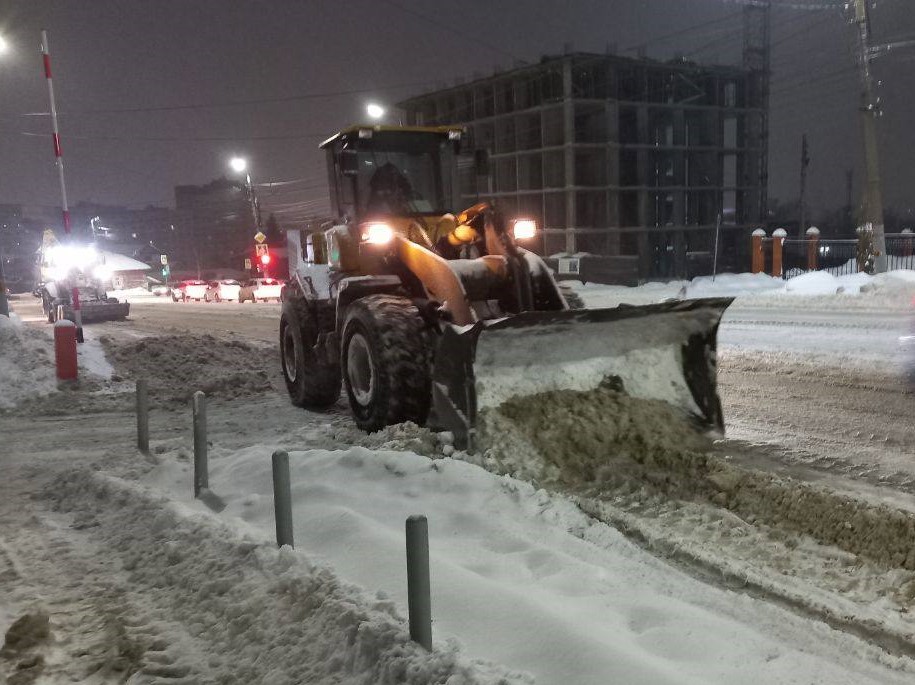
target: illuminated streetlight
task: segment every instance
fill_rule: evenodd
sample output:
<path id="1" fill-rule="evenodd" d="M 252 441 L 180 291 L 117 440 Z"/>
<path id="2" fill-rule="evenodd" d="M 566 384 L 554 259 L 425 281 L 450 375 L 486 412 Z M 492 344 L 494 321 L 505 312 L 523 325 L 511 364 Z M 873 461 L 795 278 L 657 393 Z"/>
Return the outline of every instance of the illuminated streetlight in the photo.
<path id="1" fill-rule="evenodd" d="M 239 157 L 234 157 L 229 162 L 230 166 L 235 173 L 240 173 L 244 172 L 247 168 L 247 162 L 245 158 Z"/>
<path id="2" fill-rule="evenodd" d="M 371 119 L 378 120 L 382 118 L 385 114 L 385 109 L 380 105 L 376 103 L 369 103 L 366 108 L 367 114 Z"/>

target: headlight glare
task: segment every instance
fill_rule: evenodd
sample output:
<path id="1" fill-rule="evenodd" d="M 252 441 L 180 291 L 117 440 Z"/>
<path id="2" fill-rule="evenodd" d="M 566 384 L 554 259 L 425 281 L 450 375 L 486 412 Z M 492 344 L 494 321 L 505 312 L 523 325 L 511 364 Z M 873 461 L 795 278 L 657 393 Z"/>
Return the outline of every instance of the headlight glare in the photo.
<path id="1" fill-rule="evenodd" d="M 525 240 L 533 238 L 536 233 L 536 222 L 531 219 L 519 219 L 514 222 L 513 229 L 513 235 L 516 240 Z"/>
<path id="2" fill-rule="evenodd" d="M 365 242 L 372 244 L 385 244 L 391 241 L 395 233 L 389 224 L 383 223 L 369 223 L 363 227 L 362 238 Z"/>

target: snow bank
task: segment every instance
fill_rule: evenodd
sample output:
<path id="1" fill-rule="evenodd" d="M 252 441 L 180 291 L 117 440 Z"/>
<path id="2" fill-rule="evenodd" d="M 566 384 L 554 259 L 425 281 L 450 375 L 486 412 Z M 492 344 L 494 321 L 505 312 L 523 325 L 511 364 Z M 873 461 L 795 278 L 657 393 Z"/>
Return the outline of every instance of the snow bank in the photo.
<path id="1" fill-rule="evenodd" d="M 539 684 L 603 685 L 610 682 L 671 684 L 813 682 L 819 679 L 836 683 L 890 682 L 870 673 L 863 650 L 871 649 L 819 623 L 804 620 L 749 596 L 712 587 L 675 569 L 628 542 L 619 532 L 583 514 L 571 500 L 454 459 L 429 459 L 408 453 L 352 447 L 344 450 L 296 449 L 289 443 L 296 553 L 288 558 L 296 576 L 307 576 L 304 563 L 329 564 L 341 578 L 365 588 L 400 617 L 405 612 L 404 519 L 410 514 L 425 513 L 429 521 L 435 654 L 451 649 L 531 673 Z M 222 450 L 217 443 L 211 453 L 210 484 L 228 505 L 218 517 L 225 525 L 266 540 L 273 535 L 273 506 L 269 455 L 278 445 L 262 444 L 239 450 Z M 174 569 L 158 558 L 148 574 L 161 584 L 203 581 L 203 569 L 196 570 L 184 556 L 184 541 L 196 547 L 196 536 L 186 537 L 181 527 L 148 515 L 140 520 L 163 539 L 177 529 Z M 160 465 L 145 481 L 171 497 L 188 501 L 189 475 L 184 462 L 162 452 Z M 269 645 L 273 632 L 262 632 L 259 612 L 276 610 L 256 587 L 250 597 L 236 593 L 231 583 L 222 602 L 240 602 L 239 613 L 256 612 L 248 623 Z M 125 545 L 143 549 L 141 559 L 163 556 L 158 538 L 127 529 L 112 537 L 112 549 Z M 95 491 L 78 485 L 82 499 L 106 513 L 102 531 L 116 524 L 122 497 L 94 504 Z M 214 560 L 215 572 L 205 582 L 222 582 L 227 574 Z M 312 612 L 321 612 L 324 592 L 315 592 Z M 218 613 L 203 623 L 218 636 Z M 299 655 L 302 669 L 315 657 L 310 649 Z M 327 623 L 321 639 L 330 639 L 339 625 Z M 207 596 L 207 610 L 220 605 L 219 597 Z M 299 611 L 298 595 L 293 595 L 291 612 Z M 285 682 L 280 669 L 274 682 Z M 346 651 L 339 663 L 350 664 Z M 202 555 L 211 554 L 204 540 Z M 303 628 L 293 628 L 297 640 Z M 269 572 L 273 563 L 260 564 Z"/>
<path id="2" fill-rule="evenodd" d="M 211 335 L 180 334 L 163 336 L 153 336 L 126 342 L 103 335 L 100 340 L 120 377 L 132 379 L 148 379 L 151 395 L 167 401 L 186 402 L 198 389 L 210 396 L 226 398 L 254 395 L 271 389 L 270 376 L 276 374 L 280 364 L 275 349 L 231 338 L 217 338 Z"/>
<path id="3" fill-rule="evenodd" d="M 760 273 L 719 274 L 713 280 L 711 276 L 698 277 L 690 281 L 653 282 L 635 287 L 577 283 L 573 281 L 563 283 L 577 293 L 587 308 L 614 307 L 622 303 L 635 305 L 659 302 L 669 298 L 688 299 L 708 297 L 737 297 L 736 304 L 751 303 L 755 306 L 779 306 L 778 296 L 818 298 L 841 297 L 836 301 L 847 302 L 849 296 L 867 296 L 867 304 L 890 307 L 906 307 L 915 295 L 915 270 L 894 270 L 883 274 L 874 275 L 855 273 L 836 276 L 826 271 L 810 272 L 785 280 Z"/>
<path id="4" fill-rule="evenodd" d="M 288 547 L 277 550 L 266 534 L 242 534 L 199 508 L 167 501 L 125 481 L 77 470 L 59 478 L 44 494 L 61 510 L 74 514 L 78 527 L 93 527 L 106 542 L 115 561 L 129 574 L 131 589 L 142 591 L 147 603 L 141 613 L 159 617 L 134 649 L 139 674 L 181 677 L 183 682 L 214 683 L 345 683 L 372 685 L 508 685 L 532 682 L 529 677 L 489 663 L 465 659 L 454 645 L 439 643 L 431 654 L 410 640 L 407 626 L 393 602 L 380 593 L 373 598 L 358 587 L 342 582 L 331 569 Z M 170 652 L 184 651 L 183 657 L 165 666 L 160 653 L 168 646 Z"/>
<path id="5" fill-rule="evenodd" d="M 15 408 L 25 400 L 49 394 L 57 390 L 52 344 L 47 336 L 40 332 L 24 327 L 18 317 L 10 317 L 0 316 L 0 410 Z"/>

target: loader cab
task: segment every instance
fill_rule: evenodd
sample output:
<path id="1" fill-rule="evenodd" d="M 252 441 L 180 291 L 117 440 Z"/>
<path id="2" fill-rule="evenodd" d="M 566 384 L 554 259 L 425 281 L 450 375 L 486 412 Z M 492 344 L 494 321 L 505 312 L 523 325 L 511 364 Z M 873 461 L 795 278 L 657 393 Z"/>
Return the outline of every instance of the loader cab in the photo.
<path id="1" fill-rule="evenodd" d="M 455 127 L 422 127 L 356 126 L 342 131 L 323 143 L 321 147 L 326 150 L 332 207 L 336 220 L 342 224 L 356 224 L 369 218 L 440 216 L 458 208 L 457 158 L 463 130 Z"/>

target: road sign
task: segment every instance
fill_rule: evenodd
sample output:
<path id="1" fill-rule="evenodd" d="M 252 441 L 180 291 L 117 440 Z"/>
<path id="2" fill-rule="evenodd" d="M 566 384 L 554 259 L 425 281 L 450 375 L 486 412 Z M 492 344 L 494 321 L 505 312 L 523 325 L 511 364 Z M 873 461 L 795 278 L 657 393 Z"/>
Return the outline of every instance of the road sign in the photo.
<path id="1" fill-rule="evenodd" d="M 259 257 L 269 254 L 269 249 L 267 244 L 262 243 L 255 246 L 256 250 L 255 254 Z"/>
<path id="2" fill-rule="evenodd" d="M 262 243 L 266 240 L 266 236 L 263 232 L 259 231 L 255 234 L 254 238 L 257 243 Z"/>
<path id="3" fill-rule="evenodd" d="M 163 254 L 161 255 L 160 256 L 160 261 L 163 266 L 168 264 L 168 260 L 167 255 Z"/>
<path id="4" fill-rule="evenodd" d="M 244 263 L 244 267 L 247 271 L 251 269 L 251 259 L 249 258 L 245 258 Z"/>

